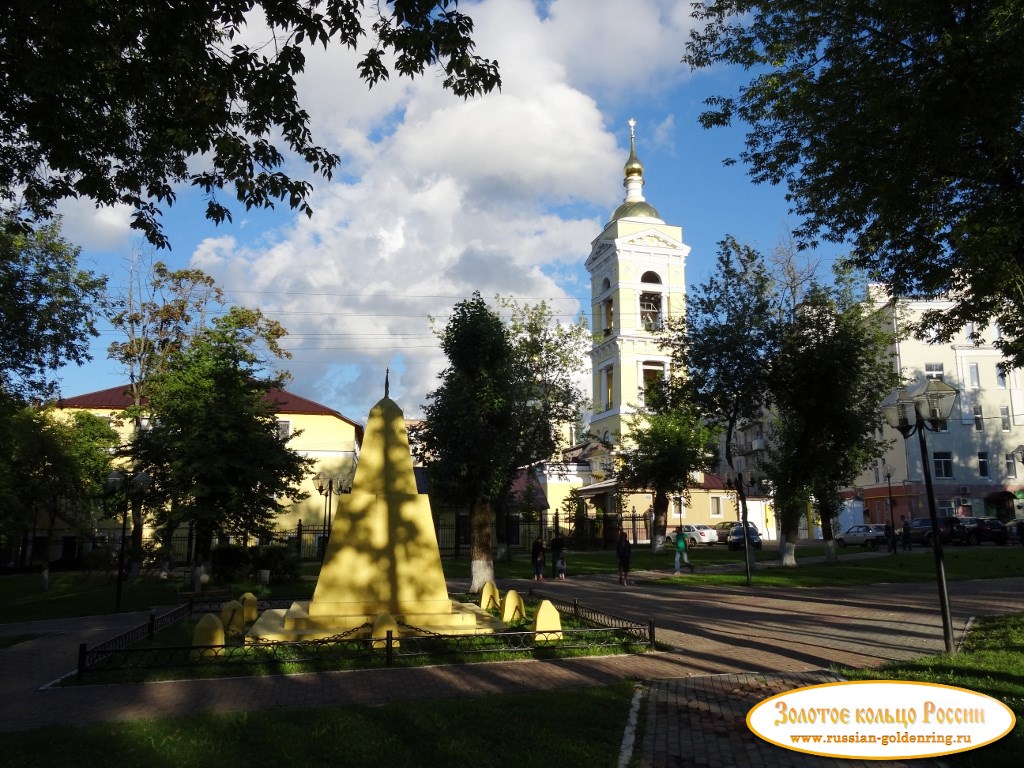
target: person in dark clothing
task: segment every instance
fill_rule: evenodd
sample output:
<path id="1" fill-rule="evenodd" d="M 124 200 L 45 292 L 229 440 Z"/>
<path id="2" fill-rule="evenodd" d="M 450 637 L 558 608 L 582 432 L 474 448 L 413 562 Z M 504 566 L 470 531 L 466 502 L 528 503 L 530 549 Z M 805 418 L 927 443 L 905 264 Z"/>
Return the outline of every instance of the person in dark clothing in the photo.
<path id="1" fill-rule="evenodd" d="M 542 537 L 539 533 L 532 544 L 531 557 L 534 569 L 534 580 L 538 581 L 543 579 L 543 574 L 545 562 L 545 549 Z"/>
<path id="2" fill-rule="evenodd" d="M 555 537 L 552 538 L 550 542 L 550 547 L 552 558 L 553 576 L 558 578 L 558 573 L 557 571 L 559 562 L 562 561 L 564 546 L 564 540 L 561 535 L 556 533 Z"/>
<path id="3" fill-rule="evenodd" d="M 618 563 L 620 585 L 627 585 L 630 567 L 631 551 L 631 544 L 625 530 L 620 530 L 619 537 L 616 546 L 616 552 Z"/>
<path id="4" fill-rule="evenodd" d="M 911 551 L 911 525 L 909 520 L 904 516 L 902 527 L 902 551 Z"/>

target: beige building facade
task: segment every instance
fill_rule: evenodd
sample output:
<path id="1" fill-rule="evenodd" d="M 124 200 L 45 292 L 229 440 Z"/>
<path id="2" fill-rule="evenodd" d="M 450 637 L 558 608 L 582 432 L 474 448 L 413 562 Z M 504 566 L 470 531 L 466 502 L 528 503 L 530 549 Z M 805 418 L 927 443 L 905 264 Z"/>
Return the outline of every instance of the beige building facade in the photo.
<path id="1" fill-rule="evenodd" d="M 342 483 L 338 480 L 350 477 L 357 463 L 363 430 L 362 425 L 330 408 L 286 390 L 274 389 L 265 395 L 273 405 L 279 432 L 289 438 L 288 446 L 303 456 L 313 460 L 314 465 L 309 477 L 304 480 L 301 489 L 308 495 L 305 499 L 292 504 L 287 512 L 278 518 L 278 529 L 294 530 L 300 520 L 305 527 L 323 526 L 327 510 L 327 498 L 318 491 L 316 475 L 323 471 L 333 480 L 332 489 L 338 489 Z M 64 398 L 58 402 L 58 410 L 68 414 L 79 409 L 109 420 L 119 433 L 123 444 L 130 442 L 135 426 L 131 421 L 118 418 L 132 403 L 125 387 L 114 387 L 95 392 Z"/>
<path id="2" fill-rule="evenodd" d="M 1024 517 L 1024 466 L 1014 452 L 1024 441 L 1024 372 L 1018 369 L 1004 370 L 1001 365 L 1002 357 L 992 342 L 999 338 L 999 327 L 967 325 L 950 343 L 934 343 L 914 338 L 901 338 L 893 348 L 894 360 L 912 389 L 931 379 L 939 379 L 960 391 L 950 419 L 941 431 L 925 433 L 927 453 L 939 515 L 997 516 L 1005 520 Z M 894 522 L 898 525 L 903 517 L 915 518 L 928 516 L 920 447 L 916 436 L 908 440 L 886 425 L 884 435 L 892 441 L 891 448 L 859 477 L 851 492 L 863 500 L 865 516 L 869 522 L 887 523 L 891 497 Z M 951 302 L 902 300 L 887 313 L 895 331 L 902 332 L 925 312 L 950 308 Z"/>

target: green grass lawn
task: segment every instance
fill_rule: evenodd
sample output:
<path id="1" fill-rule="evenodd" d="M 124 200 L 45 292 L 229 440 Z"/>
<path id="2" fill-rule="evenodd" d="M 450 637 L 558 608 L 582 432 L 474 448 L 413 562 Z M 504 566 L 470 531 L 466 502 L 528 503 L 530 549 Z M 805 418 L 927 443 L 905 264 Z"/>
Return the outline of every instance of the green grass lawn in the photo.
<path id="1" fill-rule="evenodd" d="M 997 698 L 1012 709 L 1017 719 L 1014 731 L 990 746 L 948 757 L 949 765 L 991 768 L 1019 766 L 1024 745 L 1024 615 L 1002 617 L 983 617 L 976 622 L 965 642 L 961 653 L 954 655 L 943 654 L 889 665 L 873 669 L 850 669 L 842 668 L 835 670 L 851 679 L 889 679 L 937 683 L 965 688 Z"/>
<path id="2" fill-rule="evenodd" d="M 64 765 L 79 768 L 105 768 L 110 765 L 155 768 L 219 768 L 242 765 L 317 768 L 348 766 L 387 766 L 394 768 L 441 766 L 448 768 L 549 768 L 553 765 L 612 768 L 617 765 L 618 748 L 633 693 L 633 684 L 624 683 L 575 691 L 493 695 L 467 700 L 398 703 L 381 707 L 354 707 L 308 711 L 275 711 L 124 722 L 77 728 L 57 727 L 22 733 L 0 733 L 0 753 L 6 768 L 33 768 Z"/>

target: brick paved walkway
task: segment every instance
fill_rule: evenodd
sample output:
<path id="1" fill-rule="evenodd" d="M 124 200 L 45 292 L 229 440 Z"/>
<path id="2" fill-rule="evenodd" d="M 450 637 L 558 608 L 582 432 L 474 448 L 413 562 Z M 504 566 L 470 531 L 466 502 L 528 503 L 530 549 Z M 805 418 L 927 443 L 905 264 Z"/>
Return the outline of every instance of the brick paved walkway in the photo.
<path id="1" fill-rule="evenodd" d="M 398 700 L 423 700 L 602 685 L 624 679 L 643 681 L 648 705 L 642 740 L 636 747 L 642 767 L 858 765 L 856 761 L 831 761 L 778 748 L 756 738 L 745 728 L 745 713 L 757 701 L 784 690 L 833 679 L 825 671 L 832 663 L 864 667 L 942 651 L 942 636 L 935 584 L 926 584 L 784 591 L 646 583 L 644 574 L 637 574 L 638 585 L 622 588 L 611 576 L 545 583 L 509 582 L 500 588 L 538 586 L 544 592 L 640 620 L 655 619 L 659 641 L 672 647 L 672 651 L 633 656 L 358 671 L 290 676 L 165 682 L 142 685 L 47 687 L 48 683 L 73 670 L 78 643 L 94 644 L 146 619 L 143 613 L 0 626 L 0 634 L 39 634 L 43 637 L 5 649 L 0 658 L 0 730 L 26 730 L 54 724 L 79 724 L 201 712 L 228 712 L 272 708 L 314 708 L 382 704 Z M 971 616 L 1024 612 L 1024 575 L 1000 580 L 949 583 L 955 637 L 960 640 Z M 869 761 L 874 766 L 899 764 Z M 451 584 L 453 593 L 466 585 Z"/>

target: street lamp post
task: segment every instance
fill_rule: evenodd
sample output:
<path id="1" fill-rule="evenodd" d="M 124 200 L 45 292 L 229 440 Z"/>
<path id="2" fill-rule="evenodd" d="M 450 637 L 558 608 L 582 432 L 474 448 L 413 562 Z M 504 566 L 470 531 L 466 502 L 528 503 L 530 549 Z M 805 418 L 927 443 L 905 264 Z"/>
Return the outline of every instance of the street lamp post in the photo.
<path id="1" fill-rule="evenodd" d="M 881 407 L 887 422 L 901 433 L 905 440 L 914 434 L 918 434 L 926 493 L 932 530 L 933 550 L 943 627 L 945 649 L 948 654 L 954 652 L 948 592 L 944 568 L 943 549 L 940 539 L 936 505 L 924 431 L 939 431 L 942 425 L 950 416 L 959 391 L 939 380 L 931 379 L 913 393 L 901 388 L 894 393 L 893 401 Z"/>
<path id="2" fill-rule="evenodd" d="M 330 476 L 323 470 L 313 477 L 318 491 L 325 499 L 325 505 L 323 523 L 324 540 L 321 546 L 321 562 L 323 562 L 332 525 L 332 495 L 351 492 L 351 485 L 355 470 L 335 476 Z"/>
<path id="3" fill-rule="evenodd" d="M 890 524 L 889 522 L 890 529 L 887 544 L 891 552 L 897 552 L 896 541 L 896 531 L 894 523 L 893 498 L 892 494 L 891 475 L 890 469 L 887 463 L 883 465 L 885 469 L 885 473 L 888 489 L 888 501 Z"/>
<path id="4" fill-rule="evenodd" d="M 145 492 L 151 483 L 151 477 L 143 470 L 131 476 L 129 483 L 129 496 L 125 501 L 122 517 L 121 535 L 118 553 L 117 573 L 115 597 L 115 612 L 121 611 L 124 578 L 125 542 L 127 531 L 127 523 L 131 494 Z M 116 493 L 125 487 L 127 478 L 120 470 L 112 470 L 105 479 L 105 490 L 109 493 Z"/>

